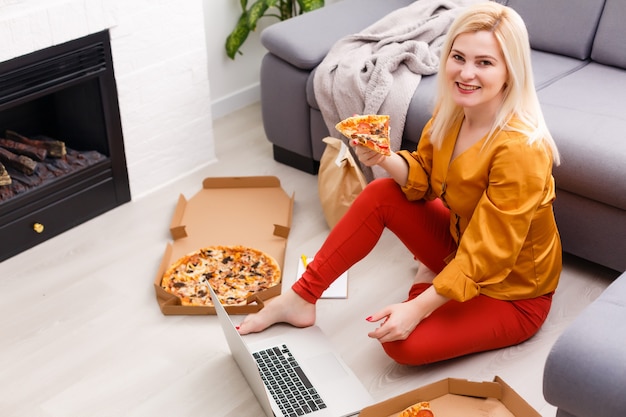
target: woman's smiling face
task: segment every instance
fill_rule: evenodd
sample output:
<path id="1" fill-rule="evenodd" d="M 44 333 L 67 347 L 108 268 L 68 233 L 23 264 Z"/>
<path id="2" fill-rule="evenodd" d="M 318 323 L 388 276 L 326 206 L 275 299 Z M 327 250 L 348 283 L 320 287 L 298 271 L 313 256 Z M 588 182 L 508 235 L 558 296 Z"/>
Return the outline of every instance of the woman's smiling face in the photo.
<path id="1" fill-rule="evenodd" d="M 499 45 L 493 33 L 486 31 L 479 31 L 459 34 L 454 41 L 452 48 L 447 60 L 445 73 L 450 86 L 454 101 L 467 110 L 489 109 L 493 111 L 499 106 L 502 100 L 502 94 L 507 77 L 507 68 Z"/>

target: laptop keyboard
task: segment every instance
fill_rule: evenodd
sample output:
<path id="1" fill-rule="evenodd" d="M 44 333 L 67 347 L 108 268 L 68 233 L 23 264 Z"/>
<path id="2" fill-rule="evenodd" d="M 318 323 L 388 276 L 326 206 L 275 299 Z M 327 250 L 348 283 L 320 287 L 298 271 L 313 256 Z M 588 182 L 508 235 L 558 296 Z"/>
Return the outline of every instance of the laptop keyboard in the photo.
<path id="1" fill-rule="evenodd" d="M 289 417 L 302 416 L 327 407 L 310 382 L 285 344 L 260 351 L 253 354 L 257 362 L 263 381 L 284 415 Z"/>

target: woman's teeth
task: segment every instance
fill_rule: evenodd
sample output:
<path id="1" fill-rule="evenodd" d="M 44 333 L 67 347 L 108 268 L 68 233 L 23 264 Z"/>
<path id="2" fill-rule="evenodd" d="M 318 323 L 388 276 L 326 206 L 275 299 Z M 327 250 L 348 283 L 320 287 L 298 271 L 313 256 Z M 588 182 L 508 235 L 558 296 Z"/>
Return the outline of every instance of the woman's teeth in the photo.
<path id="1" fill-rule="evenodd" d="M 466 85 L 459 83 L 457 83 L 460 89 L 467 91 L 471 91 L 476 90 L 480 87 L 474 86 Z"/>

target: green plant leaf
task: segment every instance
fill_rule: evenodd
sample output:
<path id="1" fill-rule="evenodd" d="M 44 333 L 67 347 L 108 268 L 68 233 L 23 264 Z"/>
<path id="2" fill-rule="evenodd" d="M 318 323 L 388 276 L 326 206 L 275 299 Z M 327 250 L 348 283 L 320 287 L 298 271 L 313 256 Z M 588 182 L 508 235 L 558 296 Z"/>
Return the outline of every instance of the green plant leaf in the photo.
<path id="1" fill-rule="evenodd" d="M 280 13 L 280 20 L 286 20 L 294 16 L 295 11 L 294 8 L 294 0 L 281 0 L 279 6 L 278 6 Z"/>
<path id="2" fill-rule="evenodd" d="M 253 31 L 256 29 L 257 23 L 260 18 L 264 16 L 268 9 L 275 6 L 277 0 L 257 0 L 250 8 L 248 11 L 248 19 L 247 24 L 250 30 Z"/>
<path id="3" fill-rule="evenodd" d="M 227 55 L 230 59 L 234 59 L 236 54 L 238 53 L 242 45 L 245 41 L 250 33 L 250 29 L 248 25 L 248 13 L 244 12 L 240 17 L 234 29 L 229 35 L 226 40 L 225 47 Z"/>
<path id="4" fill-rule="evenodd" d="M 249 0 L 238 0 L 242 9 L 242 13 L 235 27 L 226 40 L 225 47 L 228 58 L 234 59 L 237 53 L 241 54 L 240 49 L 247 38 L 250 32 L 256 30 L 258 21 L 263 17 L 275 17 L 282 21 L 290 18 L 297 14 L 301 14 L 324 6 L 324 0 L 257 0 L 249 6 Z M 268 10 L 273 9 L 274 14 Z"/>
<path id="5" fill-rule="evenodd" d="M 300 7 L 300 12 L 301 14 L 307 12 L 320 8 L 324 6 L 325 0 L 298 0 L 298 3 Z"/>

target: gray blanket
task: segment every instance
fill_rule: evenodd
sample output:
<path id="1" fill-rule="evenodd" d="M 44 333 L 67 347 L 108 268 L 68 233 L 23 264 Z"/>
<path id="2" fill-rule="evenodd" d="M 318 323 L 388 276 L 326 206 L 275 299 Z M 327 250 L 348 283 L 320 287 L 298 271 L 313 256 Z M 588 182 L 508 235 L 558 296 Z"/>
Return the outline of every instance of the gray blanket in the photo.
<path id="1" fill-rule="evenodd" d="M 400 148 L 408 107 L 422 76 L 436 73 L 439 65 L 439 55 L 445 34 L 454 19 L 464 7 L 477 0 L 419 0 L 387 15 L 358 34 L 349 35 L 336 43 L 316 70 L 314 80 L 315 96 L 331 136 L 341 137 L 334 127 L 338 122 L 355 114 L 390 114 L 391 147 L 394 152 Z M 364 172 L 368 180 L 385 174 L 377 167 L 372 171 L 364 167 Z"/>

